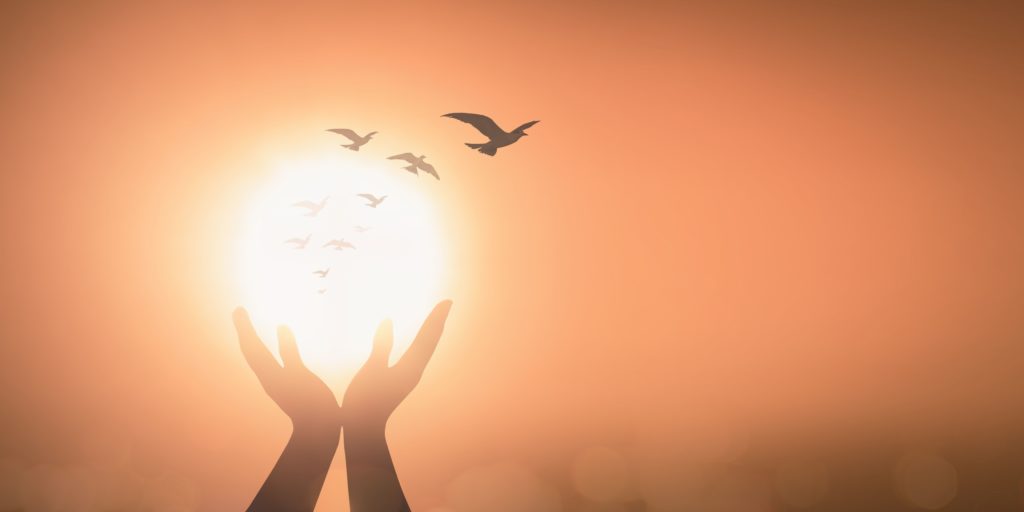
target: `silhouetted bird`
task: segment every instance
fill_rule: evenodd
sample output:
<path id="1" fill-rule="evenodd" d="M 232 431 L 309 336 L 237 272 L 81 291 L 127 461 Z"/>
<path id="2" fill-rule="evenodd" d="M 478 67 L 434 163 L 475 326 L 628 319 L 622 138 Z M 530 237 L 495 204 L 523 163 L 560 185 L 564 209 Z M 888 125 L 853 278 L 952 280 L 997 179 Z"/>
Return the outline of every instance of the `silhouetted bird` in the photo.
<path id="1" fill-rule="evenodd" d="M 512 144 L 524 136 L 529 135 L 524 130 L 539 122 L 539 120 L 530 121 L 516 128 L 510 132 L 506 132 L 497 125 L 495 121 L 484 115 L 468 113 L 451 113 L 441 116 L 452 118 L 470 124 L 490 140 L 486 143 L 466 143 L 467 146 L 480 152 L 491 156 L 495 155 L 498 148 L 504 147 Z"/>
<path id="2" fill-rule="evenodd" d="M 328 242 L 322 246 L 324 248 L 333 247 L 337 250 L 342 250 L 346 248 L 355 249 L 356 247 L 343 239 L 333 239 Z"/>
<path id="3" fill-rule="evenodd" d="M 355 225 L 354 228 L 355 231 L 360 233 L 364 233 L 370 230 L 372 228 L 360 225 Z"/>
<path id="4" fill-rule="evenodd" d="M 341 135 L 353 141 L 349 144 L 343 144 L 342 146 L 353 151 L 358 151 L 360 147 L 364 145 L 372 139 L 372 138 L 377 132 L 370 132 L 365 136 L 361 136 L 352 130 L 344 128 L 326 130 Z"/>
<path id="5" fill-rule="evenodd" d="M 327 289 L 326 288 L 322 288 L 318 290 L 317 293 L 322 295 L 326 293 Z"/>
<path id="6" fill-rule="evenodd" d="M 372 194 L 366 193 L 358 194 L 357 196 L 365 199 L 369 202 L 366 205 L 372 208 L 376 208 L 380 204 L 389 196 L 385 195 L 378 198 Z"/>
<path id="7" fill-rule="evenodd" d="M 410 165 L 404 167 L 405 170 L 418 175 L 418 170 L 421 170 L 433 176 L 439 180 L 439 177 L 433 166 L 425 162 L 425 155 L 421 155 L 418 157 L 411 153 L 404 153 L 388 157 L 388 159 L 407 161 Z"/>
<path id="8" fill-rule="evenodd" d="M 326 268 L 328 269 L 318 270 L 314 271 L 313 274 L 317 275 L 322 278 L 325 278 L 328 274 L 330 272 L 330 268 Z"/>
<path id="9" fill-rule="evenodd" d="M 311 201 L 300 201 L 291 205 L 295 207 L 307 208 L 309 211 L 305 215 L 310 217 L 315 216 L 323 209 L 326 204 L 328 197 L 324 197 L 319 203 L 315 203 Z"/>
<path id="10" fill-rule="evenodd" d="M 293 238 L 289 239 L 284 242 L 286 244 L 293 244 L 295 249 L 304 249 L 310 240 L 311 238 L 311 234 L 309 234 L 304 238 Z"/>

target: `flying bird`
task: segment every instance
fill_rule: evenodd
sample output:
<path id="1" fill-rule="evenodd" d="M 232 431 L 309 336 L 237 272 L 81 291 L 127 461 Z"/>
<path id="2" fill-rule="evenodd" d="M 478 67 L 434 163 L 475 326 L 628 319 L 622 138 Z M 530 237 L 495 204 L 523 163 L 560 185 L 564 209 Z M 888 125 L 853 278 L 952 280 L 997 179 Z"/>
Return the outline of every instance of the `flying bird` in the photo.
<path id="1" fill-rule="evenodd" d="M 490 140 L 485 143 L 466 143 L 467 146 L 487 155 L 494 156 L 498 148 L 504 147 L 513 144 L 523 136 L 529 135 L 524 131 L 540 121 L 538 120 L 531 121 L 521 125 L 510 132 L 506 132 L 497 125 L 495 121 L 484 115 L 469 113 L 450 113 L 442 116 L 452 118 L 470 124 Z"/>
<path id="2" fill-rule="evenodd" d="M 322 295 L 326 293 L 327 289 L 326 288 L 322 288 L 317 290 L 317 293 Z"/>
<path id="3" fill-rule="evenodd" d="M 311 238 L 311 234 L 309 234 L 304 238 L 292 238 L 285 241 L 284 244 L 293 244 L 295 249 L 299 250 L 300 249 L 304 249 L 310 240 Z"/>
<path id="4" fill-rule="evenodd" d="M 376 207 L 380 204 L 389 196 L 385 195 L 377 197 L 372 194 L 367 193 L 357 194 L 357 196 L 365 199 L 369 202 L 365 205 L 375 209 Z"/>
<path id="5" fill-rule="evenodd" d="M 362 233 L 364 233 L 370 230 L 372 228 L 360 225 L 355 225 L 353 229 L 357 232 Z"/>
<path id="6" fill-rule="evenodd" d="M 421 170 L 439 180 L 439 176 L 433 166 L 425 162 L 425 155 L 416 156 L 411 153 L 405 153 L 401 154 L 395 155 L 387 158 L 394 160 L 402 160 L 410 164 L 403 169 L 418 175 L 418 171 Z"/>
<path id="7" fill-rule="evenodd" d="M 351 140 L 351 144 L 343 144 L 342 146 L 353 151 L 359 151 L 359 148 L 369 142 L 376 133 L 376 131 L 370 132 L 366 136 L 361 136 L 352 130 L 345 128 L 337 128 L 335 129 L 328 129 L 327 131 L 341 135 Z"/>
<path id="8" fill-rule="evenodd" d="M 314 274 L 321 278 L 325 278 L 328 274 L 330 272 L 330 268 L 325 269 L 313 271 L 313 275 Z"/>
<path id="9" fill-rule="evenodd" d="M 304 215 L 311 217 L 316 216 L 325 206 L 329 196 L 323 198 L 319 203 L 315 203 L 309 200 L 297 202 L 291 205 L 295 207 L 307 208 L 309 211 Z"/>
<path id="10" fill-rule="evenodd" d="M 355 249 L 356 247 L 343 239 L 333 239 L 326 243 L 321 247 L 325 248 L 332 247 L 336 250 L 342 250 L 347 248 L 351 249 Z"/>

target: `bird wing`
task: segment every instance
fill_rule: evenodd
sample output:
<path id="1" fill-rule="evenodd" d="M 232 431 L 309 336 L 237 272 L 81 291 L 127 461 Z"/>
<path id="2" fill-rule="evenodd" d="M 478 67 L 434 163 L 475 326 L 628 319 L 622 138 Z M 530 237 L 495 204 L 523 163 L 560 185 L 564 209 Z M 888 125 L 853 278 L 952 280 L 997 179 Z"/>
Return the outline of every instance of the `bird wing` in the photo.
<path id="1" fill-rule="evenodd" d="M 337 129 L 331 129 L 327 130 L 327 131 L 342 135 L 347 138 L 348 138 L 354 142 L 363 138 L 356 133 L 352 129 L 343 128 L 339 128 Z"/>
<path id="2" fill-rule="evenodd" d="M 433 176 L 437 179 L 440 179 L 434 167 L 428 163 L 424 162 L 418 166 L 421 169 L 425 172 Z"/>
<path id="3" fill-rule="evenodd" d="M 338 245 L 339 241 L 337 240 L 330 240 L 321 247 L 328 247 L 334 245 Z"/>
<path id="4" fill-rule="evenodd" d="M 470 124 L 484 135 L 493 140 L 506 134 L 492 119 L 484 115 L 469 113 L 450 113 L 442 116 L 452 118 Z"/>
<path id="5" fill-rule="evenodd" d="M 539 122 L 539 120 L 535 120 L 523 124 L 515 129 L 513 132 L 525 130 L 525 129 L 529 128 Z"/>
<path id="6" fill-rule="evenodd" d="M 416 163 L 417 157 L 411 153 L 403 153 L 388 157 L 388 159 L 403 160 L 410 163 Z"/>
<path id="7" fill-rule="evenodd" d="M 357 194 L 357 197 L 360 197 L 368 200 L 369 201 L 373 202 L 377 201 L 377 199 L 373 194 L 365 193 L 360 193 L 362 194 Z"/>
<path id="8" fill-rule="evenodd" d="M 292 206 L 299 207 L 314 209 L 318 208 L 320 205 L 311 201 L 305 200 L 307 201 L 303 201 L 297 202 L 292 204 Z"/>

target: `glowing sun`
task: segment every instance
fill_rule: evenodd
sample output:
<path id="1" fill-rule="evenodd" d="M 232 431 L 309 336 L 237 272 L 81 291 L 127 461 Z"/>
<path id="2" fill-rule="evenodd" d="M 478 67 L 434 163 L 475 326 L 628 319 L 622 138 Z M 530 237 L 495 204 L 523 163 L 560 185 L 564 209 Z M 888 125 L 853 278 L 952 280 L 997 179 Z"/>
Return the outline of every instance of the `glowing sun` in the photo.
<path id="1" fill-rule="evenodd" d="M 439 223 L 429 191 L 441 184 L 429 175 L 414 175 L 402 169 L 402 163 L 372 155 L 339 150 L 313 160 L 285 162 L 253 197 L 240 245 L 239 276 L 244 302 L 266 343 L 274 348 L 274 326 L 287 323 L 295 332 L 304 361 L 311 367 L 332 371 L 358 368 L 369 353 L 373 333 L 380 320 L 392 318 L 395 328 L 395 352 L 399 354 L 412 339 L 429 310 L 442 298 L 443 268 L 443 247 Z M 303 200 L 319 203 L 326 198 L 326 202 L 316 215 L 309 216 L 310 209 L 292 205 Z M 374 208 L 360 194 L 388 197 Z M 310 238 L 303 248 L 285 241 L 295 238 L 303 239 Z M 324 247 L 332 240 L 343 240 L 346 244 Z"/>

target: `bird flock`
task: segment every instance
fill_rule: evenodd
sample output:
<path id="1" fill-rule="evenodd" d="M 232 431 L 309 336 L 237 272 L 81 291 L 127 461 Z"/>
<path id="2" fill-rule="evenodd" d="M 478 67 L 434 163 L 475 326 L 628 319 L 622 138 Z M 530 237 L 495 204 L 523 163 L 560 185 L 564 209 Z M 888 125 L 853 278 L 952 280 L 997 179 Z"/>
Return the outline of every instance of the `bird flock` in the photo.
<path id="1" fill-rule="evenodd" d="M 442 116 L 470 124 L 489 140 L 481 143 L 465 143 L 469 148 L 493 157 L 499 148 L 511 145 L 528 134 L 524 131 L 539 122 L 538 120 L 527 122 L 508 132 L 499 127 L 490 117 L 478 114 L 466 113 L 450 113 Z M 434 166 L 426 161 L 426 155 L 417 155 L 411 152 L 406 152 L 387 157 L 387 159 L 406 162 L 402 169 L 418 176 L 421 171 L 440 181 L 440 177 Z M 349 128 L 335 128 L 326 130 L 348 139 L 349 143 L 340 146 L 358 152 L 363 146 L 369 143 L 378 132 L 372 131 L 362 135 Z M 316 217 L 326 206 L 329 196 L 325 196 L 319 201 L 303 200 L 290 205 L 305 210 L 303 216 Z M 327 240 L 320 249 L 333 249 L 337 251 L 356 250 L 356 246 L 343 238 Z M 369 193 L 360 193 L 355 196 L 366 200 L 365 206 L 376 209 L 382 205 L 388 196 Z M 310 233 L 302 237 L 293 237 L 283 242 L 296 250 L 305 250 L 313 237 Z M 323 280 L 327 277 L 331 269 L 327 268 L 314 270 L 312 274 Z M 364 233 L 370 230 L 370 226 L 357 225 L 352 228 L 359 233 Z M 327 291 L 326 287 L 317 288 L 317 293 L 323 296 Z"/>

